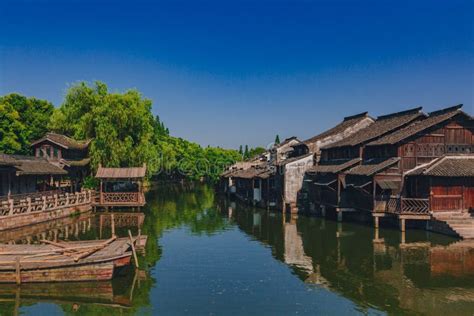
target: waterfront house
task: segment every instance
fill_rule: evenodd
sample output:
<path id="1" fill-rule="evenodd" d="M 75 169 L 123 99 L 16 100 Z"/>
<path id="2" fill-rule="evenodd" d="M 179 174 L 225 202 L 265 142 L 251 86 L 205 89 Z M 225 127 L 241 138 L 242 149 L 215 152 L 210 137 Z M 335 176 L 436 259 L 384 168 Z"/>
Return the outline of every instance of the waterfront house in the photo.
<path id="1" fill-rule="evenodd" d="M 254 166 L 256 166 L 268 160 L 267 156 L 263 155 L 252 159 L 248 161 L 243 161 L 237 162 L 230 166 L 222 173 L 221 173 L 219 182 L 218 186 L 218 190 L 222 193 L 229 194 L 236 194 L 236 181 L 235 176 L 239 171 L 246 170 Z"/>
<path id="2" fill-rule="evenodd" d="M 0 154 L 0 196 L 4 196 L 29 193 L 33 193 L 39 191 L 47 191 L 57 189 L 61 178 L 67 175 L 66 171 L 55 165 L 50 163 L 46 158 L 38 157 Z"/>
<path id="3" fill-rule="evenodd" d="M 318 162 L 320 161 L 321 148 L 346 138 L 358 131 L 374 123 L 374 119 L 369 116 L 367 111 L 356 115 L 344 117 L 343 121 L 332 128 L 324 132 L 310 138 L 302 142 L 307 145 L 309 151 L 315 155 L 315 161 Z"/>
<path id="4" fill-rule="evenodd" d="M 291 195 L 297 199 L 290 202 L 296 202 L 302 207 L 314 210 L 315 206 L 314 199 L 315 197 L 310 194 L 316 192 L 307 186 L 312 182 L 310 179 L 313 174 L 314 166 L 320 165 L 321 148 L 344 139 L 374 123 L 374 119 L 369 116 L 367 112 L 363 112 L 355 115 L 344 117 L 343 121 L 332 128 L 322 133 L 308 139 L 303 142 L 307 147 L 309 151 L 313 156 L 313 164 L 295 170 L 295 175 L 290 177 L 293 183 L 291 186 L 295 188 Z M 306 173 L 309 171 L 311 176 Z"/>
<path id="5" fill-rule="evenodd" d="M 324 213 L 327 207 L 334 208 L 341 214 L 342 209 L 339 204 L 341 195 L 341 189 L 345 184 L 345 177 L 343 172 L 351 167 L 358 165 L 362 160 L 365 145 L 390 133 L 406 126 L 415 121 L 423 119 L 425 116 L 419 107 L 413 109 L 381 116 L 376 119 L 374 123 L 360 130 L 341 140 L 328 145 L 322 148 L 320 161 L 318 165 L 308 171 L 308 183 L 309 195 L 314 198 L 318 198 L 317 205 L 322 207 Z M 370 190 L 365 183 L 356 183 L 358 189 Z"/>
<path id="6" fill-rule="evenodd" d="M 428 223 L 428 229 L 446 232 L 446 228 L 463 238 L 474 238 L 474 218 L 471 213 L 474 209 L 474 154 L 458 154 L 453 156 L 447 155 L 438 158 L 429 163 L 421 165 L 407 172 L 405 178 L 403 197 L 390 205 L 391 211 L 405 218 L 410 218 L 405 215 L 417 214 L 421 215 L 430 214 L 434 220 Z M 443 227 L 443 223 L 449 227 Z"/>
<path id="7" fill-rule="evenodd" d="M 76 191 L 80 188 L 85 177 L 90 174 L 90 159 L 88 154 L 89 152 L 90 140 L 86 141 L 78 141 L 64 135 L 50 132 L 40 139 L 33 142 L 31 146 L 32 146 L 35 156 L 44 158 L 53 164 L 67 171 L 70 186 L 72 191 Z"/>
<path id="8" fill-rule="evenodd" d="M 341 196 L 341 207 L 354 208 L 360 210 L 372 211 L 376 213 L 386 213 L 390 196 L 400 196 L 403 186 L 403 174 L 419 165 L 431 162 L 435 158 L 448 154 L 455 154 L 472 152 L 473 146 L 472 136 L 474 129 L 472 125 L 472 118 L 461 110 L 462 105 L 458 105 L 430 113 L 425 117 L 410 124 L 404 128 L 397 130 L 367 144 L 365 148 L 361 164 L 344 172 Z"/>
<path id="9" fill-rule="evenodd" d="M 305 173 L 313 166 L 319 162 L 321 147 L 344 139 L 356 132 L 372 124 L 375 121 L 367 115 L 367 111 L 356 115 L 345 117 L 342 122 L 330 129 L 308 139 L 302 142 L 295 138 L 292 138 L 293 142 L 285 152 L 287 154 L 282 156 L 279 161 L 275 163 L 275 172 L 271 175 L 275 182 L 273 197 L 280 197 L 270 202 L 288 211 L 293 213 L 298 212 L 298 204 L 304 204 L 307 197 L 306 190 L 303 190 Z M 281 200 L 281 204 L 277 203 Z"/>

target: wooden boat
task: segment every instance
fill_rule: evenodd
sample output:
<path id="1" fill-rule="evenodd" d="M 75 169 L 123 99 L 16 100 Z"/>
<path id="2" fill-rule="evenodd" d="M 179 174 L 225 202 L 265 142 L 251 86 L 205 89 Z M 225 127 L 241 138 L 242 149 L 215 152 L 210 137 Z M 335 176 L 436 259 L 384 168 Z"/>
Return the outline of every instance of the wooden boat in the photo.
<path id="1" fill-rule="evenodd" d="M 130 264 L 132 254 L 135 250 L 134 245 L 137 239 L 127 238 L 113 238 L 106 240 L 99 240 L 68 242 L 54 242 L 43 240 L 45 244 L 29 245 L 0 245 L 0 283 L 51 282 L 92 281 L 111 280 L 117 269 Z"/>

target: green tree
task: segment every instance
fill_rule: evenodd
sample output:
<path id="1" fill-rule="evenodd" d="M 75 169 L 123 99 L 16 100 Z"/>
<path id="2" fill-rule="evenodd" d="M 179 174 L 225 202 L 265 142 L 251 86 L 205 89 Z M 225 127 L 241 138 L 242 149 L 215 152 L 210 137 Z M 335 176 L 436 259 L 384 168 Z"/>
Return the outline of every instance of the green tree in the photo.
<path id="1" fill-rule="evenodd" d="M 12 154 L 16 153 L 23 154 L 27 154 L 31 153 L 30 146 L 31 142 L 40 138 L 47 132 L 47 125 L 54 108 L 50 102 L 34 98 L 30 98 L 14 93 L 0 97 L 0 151 Z"/>
<path id="2" fill-rule="evenodd" d="M 157 120 L 151 115 L 151 101 L 142 97 L 137 90 L 129 90 L 123 93 L 109 93 L 104 83 L 98 82 L 92 85 L 82 82 L 72 86 L 68 91 L 64 103 L 57 109 L 52 117 L 49 127 L 54 131 L 65 134 L 79 140 L 91 139 L 90 156 L 94 168 L 101 164 L 111 167 L 139 166 L 146 162 L 150 174 L 158 170 L 155 139 Z"/>
<path id="3" fill-rule="evenodd" d="M 249 157 L 251 158 L 262 155 L 266 150 L 262 147 L 256 147 L 249 150 Z"/>
<path id="4" fill-rule="evenodd" d="M 278 134 L 277 134 L 275 138 L 275 139 L 274 143 L 278 145 L 279 143 L 280 145 L 280 138 Z"/>
<path id="5" fill-rule="evenodd" d="M 92 139 L 91 143 L 90 152 L 93 167 L 97 167 L 99 163 L 112 167 L 138 166 L 147 163 L 148 177 L 154 174 L 166 178 L 184 178 L 192 180 L 208 179 L 215 181 L 226 166 L 234 163 L 242 158 L 237 151 L 211 147 L 203 148 L 197 144 L 169 135 L 169 130 L 158 116 L 153 116 L 151 112 L 151 101 L 142 97 L 137 90 L 129 90 L 123 93 L 109 93 L 107 87 L 104 83 L 98 82 L 92 85 L 81 82 L 69 88 L 64 103 L 53 113 L 49 127 L 54 131 L 65 134 L 79 140 Z"/>

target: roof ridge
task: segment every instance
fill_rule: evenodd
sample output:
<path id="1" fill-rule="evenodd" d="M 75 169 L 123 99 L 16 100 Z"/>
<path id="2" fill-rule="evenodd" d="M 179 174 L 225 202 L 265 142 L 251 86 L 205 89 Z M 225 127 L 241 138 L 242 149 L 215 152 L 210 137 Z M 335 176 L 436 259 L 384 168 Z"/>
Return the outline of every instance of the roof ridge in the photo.
<path id="1" fill-rule="evenodd" d="M 357 114 L 349 116 L 344 117 L 343 121 L 346 121 L 358 118 L 364 117 L 368 117 L 368 111 L 367 111 Z"/>
<path id="2" fill-rule="evenodd" d="M 415 108 L 414 108 L 402 111 L 396 112 L 390 114 L 382 115 L 377 117 L 377 120 L 384 119 L 392 118 L 393 117 L 405 115 L 410 114 L 414 114 L 418 112 L 421 113 L 422 107 L 417 107 Z"/>
<path id="3" fill-rule="evenodd" d="M 442 109 L 434 111 L 428 113 L 429 116 L 445 114 L 445 113 L 454 111 L 458 110 L 463 107 L 463 104 L 457 104 L 459 105 L 452 106 Z"/>

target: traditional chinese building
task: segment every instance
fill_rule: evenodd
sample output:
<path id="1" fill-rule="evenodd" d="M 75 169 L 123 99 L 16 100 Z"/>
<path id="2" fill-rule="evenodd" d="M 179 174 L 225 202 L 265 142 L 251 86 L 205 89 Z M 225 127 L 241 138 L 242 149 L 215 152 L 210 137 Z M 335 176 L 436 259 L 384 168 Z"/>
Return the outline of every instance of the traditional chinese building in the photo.
<path id="1" fill-rule="evenodd" d="M 89 149 L 90 141 L 78 141 L 64 135 L 53 133 L 47 133 L 44 137 L 32 143 L 32 147 L 34 151 L 35 156 L 45 159 L 63 169 L 66 170 L 70 183 L 71 189 L 74 191 L 78 190 L 81 186 L 84 179 L 90 172 L 90 166 Z"/>
<path id="2" fill-rule="evenodd" d="M 440 156 L 463 154 L 472 152 L 474 148 L 473 136 L 474 130 L 473 121 L 471 116 L 461 111 L 462 104 L 430 113 L 425 117 L 368 144 L 365 148 L 361 164 L 346 171 L 340 175 L 342 186 L 340 206 L 373 212 L 374 217 L 383 216 L 387 213 L 395 214 L 402 219 L 416 219 L 427 220 L 431 218 L 428 200 L 411 199 L 404 194 L 410 193 L 408 189 L 404 189 L 404 175 L 417 166 L 429 163 Z M 449 181 L 447 178 L 442 181 Z"/>
<path id="3" fill-rule="evenodd" d="M 402 199 L 397 203 L 394 203 L 389 211 L 394 212 L 400 216 L 409 219 L 406 215 L 417 214 L 429 214 L 436 221 L 444 222 L 458 235 L 464 238 L 474 238 L 474 217 L 470 214 L 474 209 L 474 154 L 465 154 L 463 155 L 449 155 L 440 157 L 429 163 L 421 165 L 407 172 L 405 178 L 405 182 Z M 436 227 L 429 227 L 427 228 L 436 230 Z M 430 222 L 429 225 L 434 226 Z"/>
<path id="4" fill-rule="evenodd" d="M 40 191 L 48 191 L 58 189 L 61 178 L 67 175 L 66 171 L 51 163 L 44 158 L 28 156 L 0 154 L 0 196 L 16 195 L 20 194 L 33 193 Z"/>
<path id="5" fill-rule="evenodd" d="M 378 117 L 374 123 L 360 130 L 341 140 L 328 145 L 322 148 L 320 161 L 318 165 L 308 171 L 307 175 L 308 179 L 309 195 L 316 199 L 324 213 L 327 207 L 333 208 L 338 212 L 338 216 L 342 215 L 343 208 L 340 204 L 341 200 L 341 190 L 346 184 L 343 172 L 359 164 L 362 160 L 365 146 L 369 143 L 382 137 L 392 132 L 405 127 L 415 121 L 422 120 L 425 116 L 421 111 L 421 107 Z M 365 183 L 356 183 L 356 189 L 370 190 Z"/>

